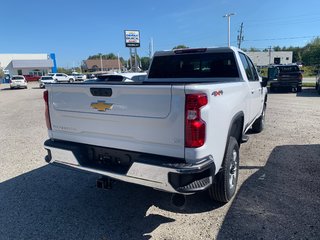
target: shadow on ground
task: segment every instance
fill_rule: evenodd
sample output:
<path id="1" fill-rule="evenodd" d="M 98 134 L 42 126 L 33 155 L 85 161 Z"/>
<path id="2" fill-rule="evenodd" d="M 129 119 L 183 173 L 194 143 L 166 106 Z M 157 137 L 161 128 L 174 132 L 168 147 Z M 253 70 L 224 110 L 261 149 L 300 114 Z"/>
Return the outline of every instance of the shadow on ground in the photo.
<path id="1" fill-rule="evenodd" d="M 75 171 L 55 166 L 48 165 L 11 179 L 0 184 L 0 233 L 1 239 L 115 239 L 149 239 L 150 235 L 159 225 L 175 221 L 175 219 L 148 213 L 149 208 L 153 206 L 170 211 L 178 211 L 170 203 L 170 194 L 139 186 L 120 182 L 116 182 L 112 190 L 96 189 L 95 182 L 98 176 L 91 174 Z M 204 193 L 188 197 L 188 206 L 179 212 L 191 214 L 208 211 L 220 207 L 219 203 L 213 206 Z"/>
<path id="2" fill-rule="evenodd" d="M 315 88 L 304 88 L 302 92 L 298 92 L 297 95 L 297 97 L 320 97 L 320 96 L 317 92 Z"/>
<path id="3" fill-rule="evenodd" d="M 280 88 L 271 92 L 271 91 L 268 87 L 268 94 L 296 94 L 297 97 L 320 97 L 320 95 L 319 95 L 314 87 L 304 87 L 301 92 L 296 92 L 294 91 L 290 88 Z"/>
<path id="4" fill-rule="evenodd" d="M 280 146 L 275 148 L 272 152 L 265 166 L 260 169 L 242 184 L 225 218 L 217 239 L 319 239 L 320 233 L 320 189 L 319 185 L 320 181 L 320 145 L 298 145 L 294 146 Z M 242 169 L 250 168 L 250 166 L 243 166 Z"/>

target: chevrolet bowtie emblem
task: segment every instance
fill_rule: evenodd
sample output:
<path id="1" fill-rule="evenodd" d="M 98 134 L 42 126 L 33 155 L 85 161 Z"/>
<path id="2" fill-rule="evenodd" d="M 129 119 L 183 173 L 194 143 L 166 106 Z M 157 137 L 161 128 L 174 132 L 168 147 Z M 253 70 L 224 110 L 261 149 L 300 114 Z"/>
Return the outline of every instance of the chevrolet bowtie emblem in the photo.
<path id="1" fill-rule="evenodd" d="M 113 104 L 106 103 L 103 101 L 99 101 L 96 103 L 92 103 L 91 106 L 93 108 L 99 110 L 97 111 L 102 111 L 111 110 L 113 108 Z"/>

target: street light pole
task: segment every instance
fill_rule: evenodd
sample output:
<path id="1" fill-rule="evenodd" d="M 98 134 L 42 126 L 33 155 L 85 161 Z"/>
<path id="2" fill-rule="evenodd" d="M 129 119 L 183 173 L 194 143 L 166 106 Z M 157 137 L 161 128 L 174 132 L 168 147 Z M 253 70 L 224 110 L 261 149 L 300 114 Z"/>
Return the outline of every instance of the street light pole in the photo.
<path id="1" fill-rule="evenodd" d="M 227 17 L 228 19 L 228 47 L 230 47 L 230 17 L 236 14 L 232 13 L 229 13 L 225 15 L 222 17 Z"/>

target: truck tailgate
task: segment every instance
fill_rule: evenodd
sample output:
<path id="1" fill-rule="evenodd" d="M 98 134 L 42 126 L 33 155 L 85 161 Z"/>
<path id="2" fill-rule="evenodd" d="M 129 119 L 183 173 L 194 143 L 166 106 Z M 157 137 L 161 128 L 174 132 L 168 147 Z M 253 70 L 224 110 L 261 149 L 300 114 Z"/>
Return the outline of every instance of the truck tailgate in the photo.
<path id="1" fill-rule="evenodd" d="M 46 86 L 49 92 L 49 110 L 52 129 L 49 133 L 51 138 L 112 148 L 178 157 L 184 158 L 184 86 L 160 85 L 155 86 L 151 85 L 104 85 L 82 84 L 55 84 Z"/>

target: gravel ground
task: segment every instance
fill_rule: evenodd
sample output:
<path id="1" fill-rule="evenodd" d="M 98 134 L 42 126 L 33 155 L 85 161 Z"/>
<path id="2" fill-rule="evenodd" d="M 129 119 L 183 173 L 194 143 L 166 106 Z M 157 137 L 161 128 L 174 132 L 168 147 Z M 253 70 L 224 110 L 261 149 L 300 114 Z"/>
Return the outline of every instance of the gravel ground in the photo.
<path id="1" fill-rule="evenodd" d="M 85 173 L 48 165 L 43 161 L 46 154 L 42 144 L 47 137 L 44 116 L 44 104 L 42 98 L 43 89 L 38 89 L 36 83 L 30 83 L 28 90 L 9 90 L 7 83 L 0 86 L 0 239 L 98 239 L 102 240 L 113 239 L 320 239 L 320 139 L 320 96 L 312 89 L 304 89 L 302 93 L 281 93 L 269 94 L 266 127 L 263 133 L 250 135 L 249 142 L 241 146 L 241 156 L 240 179 L 237 195 L 230 203 L 223 205 L 209 201 L 206 193 L 189 196 L 184 210 L 175 209 L 170 203 L 170 194 L 139 186 L 120 182 L 115 182 L 113 190 L 102 190 L 95 187 L 96 175 Z"/>

